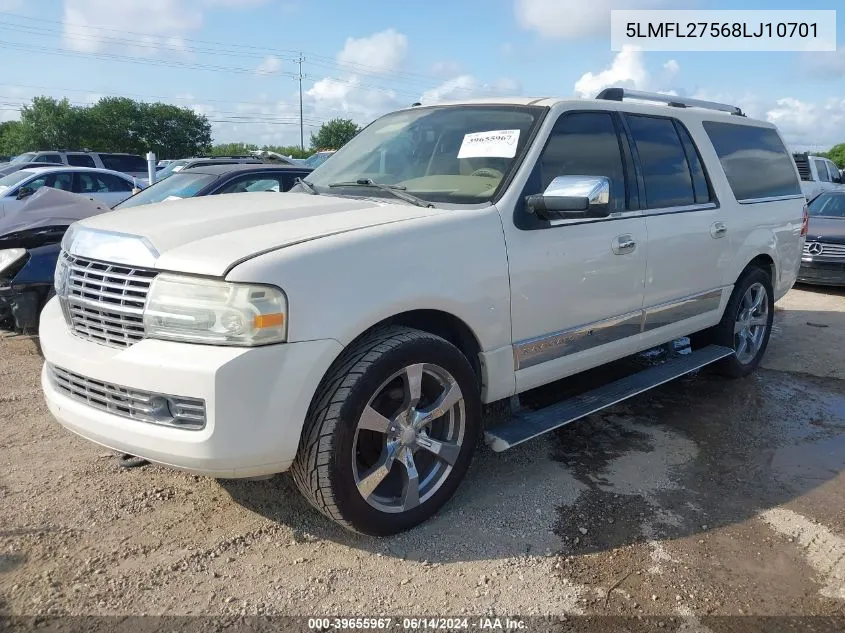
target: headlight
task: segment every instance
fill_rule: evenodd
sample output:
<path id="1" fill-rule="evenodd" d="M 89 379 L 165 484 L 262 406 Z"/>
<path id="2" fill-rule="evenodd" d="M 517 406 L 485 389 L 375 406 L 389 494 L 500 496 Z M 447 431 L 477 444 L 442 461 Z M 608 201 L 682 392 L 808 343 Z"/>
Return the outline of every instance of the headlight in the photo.
<path id="1" fill-rule="evenodd" d="M 7 269 L 13 264 L 22 258 L 26 255 L 26 250 L 19 248 L 0 250 L 0 274 Z"/>
<path id="2" fill-rule="evenodd" d="M 287 317 L 287 300 L 281 290 L 270 286 L 234 283 L 160 273 L 154 280 L 149 291 L 144 316 L 144 326 L 148 337 L 177 341 L 224 345 L 243 345 L 250 346 L 282 342 L 286 340 Z"/>

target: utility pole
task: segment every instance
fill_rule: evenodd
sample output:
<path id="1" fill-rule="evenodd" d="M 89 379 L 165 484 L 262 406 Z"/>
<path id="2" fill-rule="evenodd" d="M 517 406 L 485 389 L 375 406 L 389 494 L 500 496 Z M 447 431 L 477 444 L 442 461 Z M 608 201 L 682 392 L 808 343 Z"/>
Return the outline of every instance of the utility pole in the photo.
<path id="1" fill-rule="evenodd" d="M 303 105 L 302 82 L 303 77 L 302 70 L 303 57 L 301 52 L 297 61 L 299 65 L 298 79 L 299 81 L 299 95 L 300 117 L 300 142 L 301 150 L 304 151 L 304 136 L 303 113 Z"/>

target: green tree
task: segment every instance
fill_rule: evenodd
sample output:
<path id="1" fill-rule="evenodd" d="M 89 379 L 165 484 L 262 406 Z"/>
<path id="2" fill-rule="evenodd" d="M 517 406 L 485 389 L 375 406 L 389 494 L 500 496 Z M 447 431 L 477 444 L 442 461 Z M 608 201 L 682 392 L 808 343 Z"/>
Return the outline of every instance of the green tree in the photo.
<path id="1" fill-rule="evenodd" d="M 845 168 L 845 143 L 841 143 L 836 145 L 828 151 L 823 153 L 823 155 L 833 161 L 840 169 Z"/>
<path id="2" fill-rule="evenodd" d="M 22 107 L 20 113 L 20 126 L 17 130 L 18 140 L 24 146 L 18 151 L 25 151 L 80 148 L 83 144 L 87 129 L 87 122 L 85 118 L 85 108 L 74 107 L 65 99 L 59 100 L 49 97 L 40 96 L 33 99 L 30 105 Z"/>
<path id="3" fill-rule="evenodd" d="M 23 126 L 20 121 L 9 121 L 0 123 L 0 154 L 13 156 L 28 150 L 28 142 L 24 137 L 24 131 Z"/>
<path id="4" fill-rule="evenodd" d="M 174 158 L 206 154 L 211 148 L 211 126 L 205 116 L 196 114 L 193 110 L 162 103 L 147 104 L 143 103 L 138 105 L 140 123 L 136 140 L 141 145 L 141 152 L 152 151 L 163 158 Z"/>
<path id="5" fill-rule="evenodd" d="M 311 134 L 311 146 L 313 150 L 330 149 L 338 150 L 355 136 L 361 130 L 351 119 L 345 119 L 335 118 L 323 124 L 316 134 Z"/>

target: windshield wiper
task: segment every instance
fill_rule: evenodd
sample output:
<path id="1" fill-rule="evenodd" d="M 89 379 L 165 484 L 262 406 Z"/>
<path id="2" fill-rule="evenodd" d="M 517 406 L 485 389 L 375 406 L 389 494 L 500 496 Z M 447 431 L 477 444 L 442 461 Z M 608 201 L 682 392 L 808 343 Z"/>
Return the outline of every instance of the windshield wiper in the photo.
<path id="1" fill-rule="evenodd" d="M 358 186 L 373 187 L 392 194 L 396 197 L 404 200 L 418 206 L 430 208 L 434 208 L 434 205 L 422 199 L 405 192 L 406 187 L 399 185 L 390 185 L 376 182 L 371 179 L 367 178 L 353 181 L 338 182 L 327 185 L 332 188 L 337 187 L 353 187 Z"/>
<path id="2" fill-rule="evenodd" d="M 319 193 L 314 186 L 306 181 L 299 177 L 295 177 L 294 183 L 298 185 L 302 185 L 310 194 L 315 195 L 319 195 Z"/>

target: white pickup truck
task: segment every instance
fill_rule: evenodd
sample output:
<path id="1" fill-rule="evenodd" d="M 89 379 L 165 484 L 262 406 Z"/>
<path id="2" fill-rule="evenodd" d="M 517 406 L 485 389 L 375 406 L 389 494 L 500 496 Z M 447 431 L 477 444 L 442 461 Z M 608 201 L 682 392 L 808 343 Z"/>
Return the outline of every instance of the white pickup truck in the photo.
<path id="1" fill-rule="evenodd" d="M 807 199 L 811 200 L 819 194 L 827 191 L 838 190 L 845 190 L 845 178 L 835 163 L 826 158 L 805 153 L 793 153 L 793 157 L 799 172 L 802 191 Z"/>
<path id="2" fill-rule="evenodd" d="M 169 466 L 221 478 L 258 477 L 289 470 L 302 493 L 325 515 L 351 529 L 380 536 L 406 529 L 430 517 L 451 497 L 466 472 L 479 437 L 498 452 L 710 363 L 732 376 L 743 376 L 758 366 L 769 339 L 775 303 L 795 282 L 807 226 L 807 212 L 795 165 L 773 125 L 748 119 L 734 106 L 608 88 L 592 101 L 518 98 L 411 107 L 377 119 L 299 184 L 293 194 L 244 193 L 168 202 L 80 221 L 67 232 L 56 274 L 56 296 L 42 312 L 43 388 L 50 411 L 63 426 L 96 443 Z M 540 410 L 520 409 L 519 396 L 533 389 L 692 334 L 692 351 Z"/>

